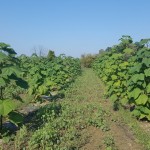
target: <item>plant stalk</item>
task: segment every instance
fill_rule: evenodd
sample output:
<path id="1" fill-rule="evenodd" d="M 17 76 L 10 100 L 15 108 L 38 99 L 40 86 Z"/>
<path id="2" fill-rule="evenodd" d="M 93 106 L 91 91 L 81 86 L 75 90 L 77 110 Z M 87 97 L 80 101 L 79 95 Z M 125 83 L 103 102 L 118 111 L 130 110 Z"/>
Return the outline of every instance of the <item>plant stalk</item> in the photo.
<path id="1" fill-rule="evenodd" d="M 3 127 L 2 126 L 3 121 L 3 117 L 4 116 L 0 115 L 0 138 L 2 138 L 2 131 Z"/>

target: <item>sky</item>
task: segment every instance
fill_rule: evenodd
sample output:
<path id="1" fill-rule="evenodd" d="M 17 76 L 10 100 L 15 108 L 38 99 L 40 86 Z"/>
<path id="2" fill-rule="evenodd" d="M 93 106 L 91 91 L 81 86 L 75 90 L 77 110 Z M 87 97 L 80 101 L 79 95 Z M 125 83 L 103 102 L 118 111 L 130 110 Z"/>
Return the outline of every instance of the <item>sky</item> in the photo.
<path id="1" fill-rule="evenodd" d="M 23 54 L 30 55 L 36 51 L 38 54 L 41 49 L 43 55 L 47 55 L 48 50 L 54 50 L 56 55 L 65 54 L 68 56 L 79 57 L 83 54 L 89 54 L 87 53 L 96 54 L 101 49 L 105 49 L 119 43 L 118 39 L 123 35 L 130 35 L 134 41 L 138 41 L 143 38 L 150 38 L 150 0 L 0 0 L 0 41 L 11 45 L 12 48 L 16 51 L 18 55 Z"/>

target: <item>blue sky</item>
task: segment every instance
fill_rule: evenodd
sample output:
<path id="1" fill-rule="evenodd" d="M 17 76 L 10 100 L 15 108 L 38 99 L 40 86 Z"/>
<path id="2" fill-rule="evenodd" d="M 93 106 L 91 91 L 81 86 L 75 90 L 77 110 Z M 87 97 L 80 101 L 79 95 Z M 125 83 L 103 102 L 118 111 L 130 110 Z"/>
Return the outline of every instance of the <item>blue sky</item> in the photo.
<path id="1" fill-rule="evenodd" d="M 54 50 L 57 55 L 64 53 L 71 56 L 78 57 L 82 54 L 87 53 L 91 53 L 93 54 L 98 53 L 98 49 L 104 49 L 108 47 L 118 43 L 118 39 L 123 35 L 129 35 L 133 37 L 134 41 L 137 41 L 143 38 L 150 38 L 150 0 L 83 0 L 0 0 L 1 9 L 0 10 L 0 42 L 4 42 L 10 44 L 15 50 L 19 55 L 23 53 L 24 54 L 30 55 L 37 49 L 37 54 L 41 48 L 43 53 L 47 54 L 48 49 Z"/>

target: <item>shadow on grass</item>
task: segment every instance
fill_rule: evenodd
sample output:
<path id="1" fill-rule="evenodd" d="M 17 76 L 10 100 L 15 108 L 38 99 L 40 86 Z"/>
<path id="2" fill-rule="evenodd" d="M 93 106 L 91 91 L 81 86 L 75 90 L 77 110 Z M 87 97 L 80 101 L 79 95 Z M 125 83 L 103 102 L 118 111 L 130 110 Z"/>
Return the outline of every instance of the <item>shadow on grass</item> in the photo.
<path id="1" fill-rule="evenodd" d="M 34 131 L 43 126 L 50 117 L 54 117 L 54 118 L 58 117 L 61 113 L 61 105 L 58 103 L 56 102 L 58 101 L 65 97 L 65 95 L 61 93 L 46 99 L 46 98 L 41 100 L 44 101 L 49 101 L 49 103 L 44 106 L 38 107 L 40 106 L 33 106 L 29 105 L 29 106 L 23 108 L 23 112 L 19 112 L 23 117 L 23 122 L 18 124 L 18 126 L 11 122 L 12 121 L 7 121 L 3 123 L 3 133 L 1 133 L 5 136 L 10 136 L 14 134 L 24 125 L 26 125 L 29 131 Z"/>
<path id="2" fill-rule="evenodd" d="M 43 126 L 49 119 L 49 118 L 53 117 L 54 118 L 58 117 L 61 113 L 61 105 L 57 103 L 53 102 L 51 103 L 39 108 L 39 109 L 36 110 L 27 114 L 24 119 L 24 123 L 22 124 L 26 124 L 27 127 L 29 131 L 34 131 Z"/>

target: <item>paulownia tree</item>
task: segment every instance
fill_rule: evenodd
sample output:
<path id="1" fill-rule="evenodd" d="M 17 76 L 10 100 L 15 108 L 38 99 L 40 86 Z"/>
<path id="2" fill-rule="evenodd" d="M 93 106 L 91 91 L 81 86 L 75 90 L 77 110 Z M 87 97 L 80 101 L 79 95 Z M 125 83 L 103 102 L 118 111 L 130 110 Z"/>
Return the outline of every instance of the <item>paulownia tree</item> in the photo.
<path id="1" fill-rule="evenodd" d="M 4 43 L 0 43 L 0 130 L 2 134 L 2 129 L 3 117 L 6 116 L 15 109 L 15 105 L 14 101 L 10 98 L 6 96 L 8 94 L 6 93 L 4 97 L 5 88 L 9 88 L 8 87 L 12 81 L 15 85 L 16 84 L 20 76 L 21 78 L 21 72 L 18 66 L 18 59 L 15 57 L 16 53 L 10 46 L 10 45 Z M 13 116 L 12 118 L 14 118 Z"/>

